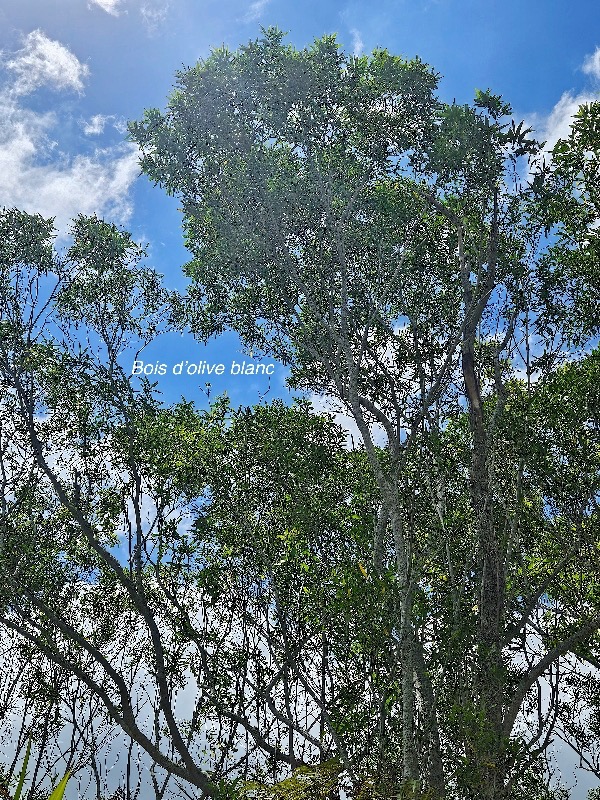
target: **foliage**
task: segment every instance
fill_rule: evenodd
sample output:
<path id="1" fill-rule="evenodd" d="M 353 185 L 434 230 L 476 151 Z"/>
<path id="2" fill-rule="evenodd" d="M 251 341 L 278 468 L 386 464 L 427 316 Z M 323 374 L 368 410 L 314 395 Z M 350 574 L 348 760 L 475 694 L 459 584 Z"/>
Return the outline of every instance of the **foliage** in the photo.
<path id="1" fill-rule="evenodd" d="M 27 769 L 29 761 L 31 749 L 31 740 L 29 740 L 27 746 L 25 755 L 19 775 L 15 792 L 10 800 L 21 800 L 24 785 L 27 775 Z M 63 777 L 49 795 L 48 800 L 63 800 L 65 789 L 70 776 L 68 770 Z M 1 784 L 0 790 L 4 788 Z M 32 793 L 28 793 L 29 798 Z"/>
<path id="2" fill-rule="evenodd" d="M 381 50 L 358 58 L 343 54 L 332 36 L 299 51 L 286 44 L 282 32 L 270 28 L 257 40 L 233 52 L 222 48 L 179 75 L 165 112 L 152 109 L 129 130 L 142 152 L 142 168 L 150 178 L 180 198 L 191 261 L 185 268 L 193 283 L 187 295 L 174 300 L 173 316 L 203 339 L 229 328 L 239 332 L 247 347 L 278 358 L 291 367 L 291 386 L 331 395 L 358 426 L 376 491 L 377 514 L 370 562 L 360 560 L 362 579 L 392 600 L 377 628 L 370 628 L 357 647 L 370 655 L 374 716 L 353 693 L 337 698 L 337 752 L 356 787 L 365 775 L 380 773 L 395 788 L 409 781 L 458 797 L 505 798 L 534 780 L 560 711 L 558 665 L 570 654 L 579 659 L 595 657 L 597 550 L 598 435 L 597 352 L 592 352 L 598 255 L 594 247 L 596 208 L 595 107 L 581 111 L 569 140 L 558 144 L 548 169 L 530 129 L 510 119 L 510 105 L 489 90 L 477 91 L 473 105 L 445 104 L 436 95 L 438 75 L 419 60 L 407 61 Z M 536 694 L 547 681 L 553 686 L 550 707 L 535 720 Z M 337 629 L 328 644 L 337 657 L 347 642 Z M 386 441 L 383 453 L 374 437 L 377 426 Z M 517 176 L 533 174 L 530 186 Z M 319 567 L 306 561 L 308 575 Z"/>
<path id="3" fill-rule="evenodd" d="M 242 796 L 255 800 L 314 800 L 327 800 L 333 790 L 337 787 L 339 774 L 341 768 L 338 762 L 334 760 L 329 761 L 312 767 L 300 767 L 293 771 L 291 776 L 271 786 L 259 784 L 255 782 L 247 782 L 243 787 Z"/>
<path id="4" fill-rule="evenodd" d="M 187 296 L 168 295 L 129 233 L 95 217 L 77 217 L 67 250 L 54 249 L 52 221 L 12 209 L 0 213 L 0 482 L 0 624 L 22 641 L 31 693 L 54 708 L 76 678 L 85 689 L 81 702 L 96 699 L 100 721 L 124 732 L 137 752 L 150 758 L 157 797 L 168 783 L 215 798 L 334 797 L 342 787 L 353 799 L 490 800 L 561 796 L 550 785 L 543 757 L 555 731 L 594 761 L 594 746 L 577 717 L 581 707 L 597 725 L 598 686 L 584 671 L 599 664 L 599 362 L 593 304 L 597 286 L 595 144 L 597 107 L 585 108 L 547 169 L 529 129 L 509 119 L 510 105 L 489 90 L 477 92 L 472 105 L 444 104 L 436 95 L 438 76 L 429 66 L 378 50 L 370 56 L 347 57 L 329 36 L 298 52 L 274 29 L 234 53 L 222 48 L 180 75 L 165 114 L 153 109 L 130 128 L 147 175 L 181 197 L 192 282 Z M 203 411 L 186 401 L 165 408 L 149 380 L 133 381 L 128 364 L 166 323 L 167 317 L 203 338 L 234 328 L 246 344 L 291 366 L 291 386 L 332 397 L 357 425 L 364 445 L 349 451 L 331 415 L 315 415 L 307 401 L 236 409 L 223 397 Z M 532 170 L 531 186 L 516 179 L 521 169 Z M 180 713 L 184 690 L 191 711 Z"/>
<path id="5" fill-rule="evenodd" d="M 535 175 L 532 188 L 535 201 L 532 212 L 544 225 L 548 231 L 553 229 L 556 239 L 546 256 L 541 260 L 539 278 L 543 285 L 541 314 L 549 321 L 560 319 L 567 329 L 572 341 L 577 345 L 584 337 L 598 335 L 598 306 L 600 302 L 599 238 L 598 221 L 600 210 L 600 195 L 598 188 L 600 181 L 600 102 L 592 102 L 581 106 L 574 118 L 568 137 L 557 142 L 553 150 L 551 162 Z"/>

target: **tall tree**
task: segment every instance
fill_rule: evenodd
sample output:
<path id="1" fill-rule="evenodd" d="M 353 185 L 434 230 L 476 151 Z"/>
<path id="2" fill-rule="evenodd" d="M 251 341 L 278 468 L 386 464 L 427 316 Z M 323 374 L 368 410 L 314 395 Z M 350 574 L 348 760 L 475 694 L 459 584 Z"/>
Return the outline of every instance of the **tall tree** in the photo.
<path id="1" fill-rule="evenodd" d="M 101 724 L 124 731 L 133 746 L 149 759 L 156 798 L 162 798 L 169 780 L 188 796 L 226 797 L 233 778 L 279 780 L 289 770 L 318 761 L 332 774 L 353 769 L 377 729 L 376 690 L 364 699 L 360 692 L 378 678 L 365 670 L 370 628 L 382 629 L 384 595 L 361 574 L 370 556 L 370 524 L 375 504 L 373 481 L 363 457 L 341 448 L 342 431 L 328 419 L 314 416 L 305 405 L 233 410 L 224 399 L 202 414 L 186 402 L 169 409 L 162 407 L 147 381 L 137 388 L 128 371 L 138 349 L 151 340 L 163 316 L 165 293 L 130 235 L 96 218 L 77 218 L 71 246 L 61 255 L 52 247 L 52 222 L 14 210 L 1 213 L 0 375 L 6 391 L 0 399 L 2 504 L 0 519 L 0 626 L 23 643 L 38 668 L 31 675 L 29 695 L 43 698 L 51 669 L 62 678 L 53 688 L 56 704 L 65 703 L 75 683 L 86 690 L 75 704 L 80 711 L 90 700 L 97 715 L 87 735 L 91 745 Z M 337 734 L 346 713 L 362 713 L 361 724 L 350 723 L 344 742 Z M 352 600 L 362 599 L 362 613 L 348 613 Z"/>
<path id="2" fill-rule="evenodd" d="M 141 166 L 150 178 L 181 198 L 193 287 L 175 307 L 176 315 L 202 339 L 231 327 L 253 348 L 290 364 L 292 386 L 332 396 L 352 416 L 361 433 L 380 496 L 371 567 L 374 577 L 394 570 L 394 612 L 390 617 L 387 650 L 397 665 L 398 685 L 381 689 L 381 703 L 392 711 L 382 721 L 386 768 L 376 776 L 381 785 L 428 790 L 438 797 L 503 799 L 530 792 L 535 768 L 550 739 L 558 702 L 554 691 L 547 715 L 532 695 L 544 680 L 556 686 L 556 671 L 564 656 L 592 647 L 600 620 L 597 605 L 573 587 L 575 565 L 586 564 L 586 576 L 597 570 L 597 393 L 591 384 L 584 396 L 560 362 L 583 356 L 598 323 L 582 306 L 586 294 L 554 291 L 549 277 L 558 255 L 546 237 L 557 217 L 540 218 L 539 192 L 550 181 L 530 131 L 510 121 L 511 107 L 489 91 L 477 92 L 473 105 L 444 104 L 435 96 L 438 76 L 418 59 L 409 62 L 383 51 L 347 58 L 330 36 L 301 51 L 283 43 L 283 33 L 273 29 L 235 52 L 221 49 L 180 74 L 165 113 L 153 109 L 130 127 L 131 138 L 142 148 Z M 578 478 L 565 485 L 540 474 L 536 441 L 551 444 L 546 467 L 565 478 L 564 457 Z M 562 144 L 562 195 L 578 203 L 567 153 L 579 152 L 572 141 Z M 562 443 L 557 436 L 560 396 L 573 403 L 569 434 Z M 578 274 L 580 289 L 597 276 L 597 251 L 588 247 L 589 267 Z M 539 172 L 533 193 L 522 181 L 523 168 Z M 575 340 L 568 320 L 584 315 L 586 321 Z M 377 446 L 374 431 L 379 426 L 386 440 L 385 456 Z M 597 375 L 597 352 L 580 367 Z M 363 763 L 355 776 L 355 791 L 366 778 Z M 530 725 L 528 708 L 538 708 L 538 724 Z M 548 417 L 543 398 L 547 400 L 558 416 Z"/>

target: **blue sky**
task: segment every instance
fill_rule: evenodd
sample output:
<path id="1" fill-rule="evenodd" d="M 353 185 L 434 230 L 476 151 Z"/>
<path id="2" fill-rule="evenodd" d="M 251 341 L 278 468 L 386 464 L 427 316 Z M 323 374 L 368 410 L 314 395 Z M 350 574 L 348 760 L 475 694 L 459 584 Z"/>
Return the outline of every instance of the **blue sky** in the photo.
<path id="1" fill-rule="evenodd" d="M 550 144 L 568 131 L 569 119 L 580 103 L 597 98 L 600 85 L 600 4 L 595 0 L 403 0 L 354 1 L 216 0 L 4 0 L 0 12 L 0 205 L 56 217 L 57 225 L 64 234 L 70 218 L 78 213 L 96 213 L 131 229 L 136 239 L 149 243 L 149 263 L 165 275 L 165 282 L 170 288 L 184 287 L 180 267 L 188 258 L 182 245 L 178 203 L 139 175 L 136 149 L 124 139 L 125 121 L 139 118 L 147 107 L 164 107 L 176 70 L 207 55 L 211 47 L 226 44 L 233 48 L 259 35 L 260 26 L 276 25 L 289 33 L 289 41 L 300 47 L 318 36 L 335 31 L 345 50 L 361 53 L 380 46 L 408 57 L 418 55 L 441 73 L 440 96 L 447 101 L 469 102 L 476 88 L 490 88 L 512 104 L 516 118 L 525 118 Z M 235 403 L 250 404 L 284 394 L 285 371 L 277 364 L 273 377 L 229 375 L 231 362 L 246 360 L 232 334 L 205 347 L 187 337 L 171 334 L 163 336 L 142 357 L 145 363 L 167 363 L 167 376 L 157 378 L 166 400 L 176 400 L 182 393 L 204 405 L 203 379 L 170 376 L 171 367 L 180 361 L 224 363 L 225 376 L 210 379 L 213 395 L 226 388 Z M 575 759 L 563 752 L 560 756 L 565 781 L 572 784 Z M 584 798 L 583 782 L 572 798 Z"/>

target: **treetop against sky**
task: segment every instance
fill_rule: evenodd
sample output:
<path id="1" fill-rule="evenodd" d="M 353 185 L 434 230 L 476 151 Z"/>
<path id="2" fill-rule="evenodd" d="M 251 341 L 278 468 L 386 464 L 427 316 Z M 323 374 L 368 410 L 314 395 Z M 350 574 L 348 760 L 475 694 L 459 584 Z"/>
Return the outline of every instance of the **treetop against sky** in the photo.
<path id="1" fill-rule="evenodd" d="M 368 53 L 378 46 L 410 59 L 417 55 L 441 74 L 440 97 L 443 101 L 471 102 L 476 88 L 489 88 L 512 104 L 515 120 L 525 119 L 549 145 L 567 133 L 570 118 L 580 104 L 594 98 L 600 77 L 599 10 L 595 2 L 579 2 L 567 12 L 562 3 L 470 2 L 455 0 L 424 0 L 420 2 L 287 3 L 280 0 L 205 2 L 154 0 L 30 0 L 24 3 L 9 2 L 0 11 L 0 163 L 0 204 L 52 216 L 63 235 L 75 215 L 95 213 L 128 226 L 136 240 L 148 243 L 149 261 L 162 274 L 168 287 L 181 288 L 186 284 L 179 267 L 190 258 L 182 245 L 178 200 L 154 189 L 146 177 L 140 176 L 137 148 L 126 140 L 126 121 L 141 118 L 144 108 L 162 107 L 172 88 L 175 70 L 190 66 L 222 43 L 232 49 L 258 35 L 262 26 L 275 25 L 288 33 L 286 42 L 304 48 L 315 38 L 334 31 L 345 52 Z M 244 360 L 236 337 L 228 333 L 205 348 L 187 337 L 167 333 L 139 356 L 147 364 L 167 364 L 166 376 L 158 375 L 166 399 L 200 393 L 196 375 L 173 375 L 173 367 L 180 362 L 226 364 L 223 376 L 215 374 L 208 391 L 214 393 L 227 389 L 233 400 L 241 402 L 284 394 L 285 369 L 278 365 L 273 375 L 231 374 L 231 362 Z"/>

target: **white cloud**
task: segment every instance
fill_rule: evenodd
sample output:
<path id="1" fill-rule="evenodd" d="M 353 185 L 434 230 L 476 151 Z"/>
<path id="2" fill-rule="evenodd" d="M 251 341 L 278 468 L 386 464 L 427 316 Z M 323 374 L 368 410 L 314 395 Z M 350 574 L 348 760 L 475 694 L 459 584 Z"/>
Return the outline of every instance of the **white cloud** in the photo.
<path id="1" fill-rule="evenodd" d="M 103 133 L 106 125 L 113 117 L 109 115 L 95 114 L 88 121 L 83 123 L 83 130 L 86 135 L 98 135 Z"/>
<path id="2" fill-rule="evenodd" d="M 171 5 L 170 0 L 161 4 L 143 3 L 140 8 L 140 13 L 145 26 L 150 33 L 155 32 L 165 21 Z"/>
<path id="3" fill-rule="evenodd" d="M 244 22 L 251 22 L 259 19 L 266 7 L 270 2 L 272 0 L 255 0 L 255 2 L 252 2 L 248 9 L 246 14 L 244 17 Z"/>
<path id="4" fill-rule="evenodd" d="M 16 94 L 26 94 L 44 85 L 57 89 L 69 89 L 82 92 L 85 78 L 89 75 L 89 67 L 83 64 L 63 44 L 49 38 L 40 30 L 31 31 L 25 38 L 24 46 L 12 59 L 6 62 L 6 67 L 16 75 L 13 90 Z"/>
<path id="5" fill-rule="evenodd" d="M 90 70 L 62 44 L 47 37 L 42 31 L 36 30 L 26 36 L 23 49 L 3 58 L 3 66 L 17 78 L 14 82 L 0 85 L 0 201 L 2 206 L 12 207 L 54 218 L 59 232 L 64 235 L 72 218 L 79 214 L 108 216 L 124 224 L 132 213 L 130 190 L 139 173 L 137 146 L 130 143 L 75 154 L 63 153 L 57 140 L 63 121 L 56 113 L 33 111 L 25 106 L 24 96 L 39 86 L 80 91 Z M 122 121 L 112 115 L 97 114 L 82 124 L 87 135 L 101 134 L 109 120 L 119 130 Z"/>
<path id="6" fill-rule="evenodd" d="M 308 398 L 315 414 L 328 414 L 333 415 L 334 422 L 346 431 L 346 445 L 348 448 L 359 447 L 363 442 L 363 438 L 353 417 L 345 411 L 340 409 L 339 401 L 332 397 L 327 395 L 312 393 Z M 387 443 L 387 437 L 382 426 L 375 424 L 370 425 L 371 438 L 375 444 L 382 447 Z"/>
<path id="7" fill-rule="evenodd" d="M 582 104 L 593 102 L 597 98 L 592 94 L 586 92 L 576 95 L 566 91 L 546 118 L 537 116 L 532 123 L 538 140 L 546 141 L 546 150 L 551 151 L 558 140 L 568 137 L 574 116 Z"/>
<path id="8" fill-rule="evenodd" d="M 121 4 L 121 0 L 92 0 L 90 1 L 99 7 L 109 14 L 116 16 L 120 15 L 119 8 Z"/>
<path id="9" fill-rule="evenodd" d="M 352 42 L 353 54 L 356 56 L 360 56 L 364 49 L 364 43 L 361 36 L 360 32 L 356 28 L 352 28 L 350 31 L 352 38 Z"/>
<path id="10" fill-rule="evenodd" d="M 95 114 L 87 120 L 81 120 L 81 124 L 84 134 L 88 136 L 101 135 L 105 130 L 109 122 L 113 128 L 121 134 L 125 134 L 128 129 L 126 119 L 112 115 Z"/>
<path id="11" fill-rule="evenodd" d="M 50 135 L 59 122 L 54 114 L 40 114 L 24 108 L 6 94 L 0 94 L 0 196 L 5 207 L 16 207 L 29 212 L 38 212 L 47 217 L 56 217 L 57 228 L 64 233 L 70 220 L 79 213 L 105 215 L 124 223 L 132 212 L 129 190 L 139 173 L 137 148 L 131 143 L 105 149 L 98 149 L 91 155 L 79 154 L 71 157 L 61 153 Z"/>
<path id="12" fill-rule="evenodd" d="M 531 115 L 526 122 L 534 129 L 535 136 L 538 140 L 546 142 L 546 150 L 550 152 L 559 139 L 564 139 L 569 136 L 574 117 L 581 105 L 598 101 L 598 93 L 587 88 L 576 94 L 570 91 L 564 92 L 551 111 L 547 116 L 537 115 Z M 600 80 L 600 47 L 598 47 L 593 54 L 586 57 L 581 68 L 584 73 Z"/>
<path id="13" fill-rule="evenodd" d="M 586 57 L 582 66 L 582 71 L 586 74 L 588 74 L 600 80 L 600 47 L 597 47 L 594 53 Z"/>
<path id="14" fill-rule="evenodd" d="M 125 135 L 128 131 L 128 123 L 126 118 L 120 117 L 113 117 L 113 127 L 120 133 Z"/>
<path id="15" fill-rule="evenodd" d="M 155 33 L 160 26 L 162 26 L 166 19 L 172 4 L 172 0 L 140 0 L 133 4 L 136 6 L 146 30 L 151 34 Z M 88 8 L 92 8 L 91 3 L 97 6 L 109 14 L 116 17 L 120 16 L 123 9 L 124 0 L 89 0 Z M 271 0 L 258 0 L 264 4 Z"/>

